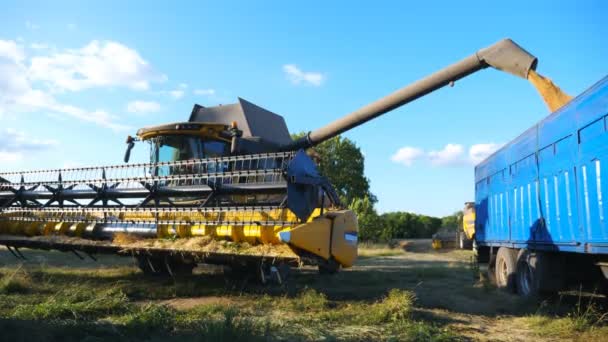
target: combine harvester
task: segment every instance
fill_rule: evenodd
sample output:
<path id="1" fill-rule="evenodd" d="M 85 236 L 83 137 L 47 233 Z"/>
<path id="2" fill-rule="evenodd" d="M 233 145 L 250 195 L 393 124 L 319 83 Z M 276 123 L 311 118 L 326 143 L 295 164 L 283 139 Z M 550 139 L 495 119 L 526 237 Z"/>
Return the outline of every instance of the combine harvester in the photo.
<path id="1" fill-rule="evenodd" d="M 357 219 L 352 211 L 345 209 L 334 189 L 305 150 L 464 77 L 490 66 L 526 79 L 536 66 L 537 59 L 508 39 L 481 50 L 457 63 L 399 90 L 297 140 L 292 140 L 282 117 L 241 99 L 235 104 L 207 108 L 195 105 L 188 122 L 176 123 L 140 129 L 136 138 L 129 137 L 126 162 L 136 141 L 148 142 L 151 147 L 151 163 L 53 170 L 0 173 L 0 244 L 6 246 L 17 257 L 24 258 L 21 248 L 54 249 L 73 253 L 82 258 L 82 254 L 113 253 L 135 257 L 144 272 L 158 274 L 190 273 L 197 262 L 228 265 L 240 272 L 255 272 L 263 282 L 269 279 L 281 282 L 291 266 L 306 264 L 317 265 L 321 273 L 335 273 L 339 268 L 352 266 L 357 256 Z"/>

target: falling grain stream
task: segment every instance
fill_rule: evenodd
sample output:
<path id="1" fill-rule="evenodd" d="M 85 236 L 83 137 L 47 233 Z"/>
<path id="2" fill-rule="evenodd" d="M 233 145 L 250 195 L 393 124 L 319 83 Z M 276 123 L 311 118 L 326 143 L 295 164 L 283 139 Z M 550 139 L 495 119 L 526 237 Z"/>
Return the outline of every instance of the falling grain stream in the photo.
<path id="1" fill-rule="evenodd" d="M 528 74 L 528 79 L 537 90 L 540 94 L 546 104 L 549 108 L 551 112 L 554 112 L 563 106 L 570 101 L 572 97 L 563 92 L 558 86 L 553 83 L 550 79 L 543 76 L 531 69 Z"/>

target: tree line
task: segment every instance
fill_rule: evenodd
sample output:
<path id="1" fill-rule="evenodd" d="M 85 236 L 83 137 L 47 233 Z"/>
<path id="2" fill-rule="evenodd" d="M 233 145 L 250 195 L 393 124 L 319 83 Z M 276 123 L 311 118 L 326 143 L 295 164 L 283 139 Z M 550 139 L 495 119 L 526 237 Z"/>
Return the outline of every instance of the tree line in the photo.
<path id="1" fill-rule="evenodd" d="M 308 151 L 318 160 L 321 173 L 328 178 L 335 188 L 342 202 L 357 214 L 359 225 L 359 238 L 364 241 L 388 241 L 392 239 L 415 238 L 429 238 L 440 229 L 457 230 L 460 226 L 461 211 L 442 218 L 400 211 L 378 214 L 375 207 L 377 199 L 370 191 L 369 179 L 365 177 L 364 168 L 364 157 L 359 147 L 351 139 L 337 136 L 315 147 Z M 303 137 L 304 132 L 293 136 L 295 138 Z"/>

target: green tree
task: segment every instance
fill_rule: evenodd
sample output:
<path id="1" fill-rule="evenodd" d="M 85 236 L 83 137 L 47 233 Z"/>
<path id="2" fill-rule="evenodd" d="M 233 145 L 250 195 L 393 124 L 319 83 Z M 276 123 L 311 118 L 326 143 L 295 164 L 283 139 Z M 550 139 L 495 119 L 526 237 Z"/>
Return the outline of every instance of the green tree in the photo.
<path id="1" fill-rule="evenodd" d="M 455 231 L 460 229 L 462 226 L 462 217 L 463 213 L 462 211 L 458 211 L 453 214 L 448 216 L 443 217 L 441 220 L 441 227 L 444 228 Z"/>
<path id="2" fill-rule="evenodd" d="M 322 174 L 327 177 L 333 185 L 340 197 L 343 203 L 347 205 L 352 203 L 354 199 L 362 199 L 367 197 L 372 204 L 376 202 L 376 198 L 369 190 L 369 181 L 364 174 L 364 157 L 359 147 L 351 140 L 340 136 L 336 136 L 312 148 L 319 155 L 319 167 Z M 292 134 L 292 138 L 296 139 L 304 136 L 306 133 Z"/>
<path id="3" fill-rule="evenodd" d="M 380 240 L 383 227 L 383 224 L 374 207 L 374 203 L 367 197 L 362 198 L 355 198 L 348 207 L 355 212 L 357 216 L 359 225 L 359 237 L 361 240 L 372 241 L 376 241 Z"/>
<path id="4" fill-rule="evenodd" d="M 435 217 L 404 212 L 388 212 L 390 213 L 385 213 L 380 216 L 382 228 L 379 233 L 380 239 L 387 241 L 393 239 L 416 238 L 429 238 L 441 227 L 442 219 Z"/>

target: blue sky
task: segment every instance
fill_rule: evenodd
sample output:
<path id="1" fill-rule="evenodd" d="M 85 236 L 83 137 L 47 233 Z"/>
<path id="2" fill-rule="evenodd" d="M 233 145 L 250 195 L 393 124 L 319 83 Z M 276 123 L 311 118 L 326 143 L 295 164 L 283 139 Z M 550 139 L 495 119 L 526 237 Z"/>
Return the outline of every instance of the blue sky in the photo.
<path id="1" fill-rule="evenodd" d="M 512 38 L 539 58 L 539 71 L 548 76 L 569 93 L 575 96 L 608 74 L 607 3 L 602 1 L 560 2 L 505 2 L 497 5 L 486 2 L 326 2 L 195 2 L 189 3 L 104 1 L 100 2 L 52 2 L 5 1 L 0 16 L 0 170 L 28 169 L 121 163 L 125 137 L 145 125 L 187 120 L 193 104 L 211 105 L 236 102 L 237 95 L 284 116 L 291 132 L 314 129 L 505 37 Z M 403 210 L 442 216 L 460 209 L 465 201 L 473 199 L 473 162 L 492 148 L 506 142 L 549 113 L 535 91 L 526 81 L 492 70 L 486 70 L 344 134 L 360 146 L 366 157 L 366 172 L 381 211 Z M 137 160 L 146 159 L 146 146 L 140 144 L 134 154 Z"/>

